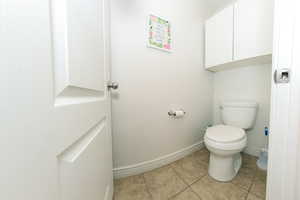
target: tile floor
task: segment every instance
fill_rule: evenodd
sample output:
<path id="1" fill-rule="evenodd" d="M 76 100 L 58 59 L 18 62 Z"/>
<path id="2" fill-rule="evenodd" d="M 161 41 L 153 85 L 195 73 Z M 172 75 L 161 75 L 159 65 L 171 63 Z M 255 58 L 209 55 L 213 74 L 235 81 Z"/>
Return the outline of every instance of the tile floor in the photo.
<path id="1" fill-rule="evenodd" d="M 259 170 L 256 166 L 256 158 L 243 153 L 243 164 L 238 174 L 233 181 L 225 183 L 215 181 L 215 180 L 208 176 L 207 167 L 208 169 L 209 156 L 209 152 L 204 148 L 182 159 L 168 165 L 143 174 L 121 179 L 115 181 L 115 187 L 114 200 L 265 200 L 266 182 L 266 172 Z"/>

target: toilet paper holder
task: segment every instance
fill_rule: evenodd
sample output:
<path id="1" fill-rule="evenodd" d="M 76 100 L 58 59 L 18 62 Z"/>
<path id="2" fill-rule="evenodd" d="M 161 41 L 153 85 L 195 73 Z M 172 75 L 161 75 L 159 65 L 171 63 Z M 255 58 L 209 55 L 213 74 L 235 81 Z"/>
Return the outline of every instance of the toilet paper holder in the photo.
<path id="1" fill-rule="evenodd" d="M 174 111 L 176 110 L 170 110 L 168 113 L 169 116 L 176 117 L 178 112 L 179 111 L 183 112 L 184 115 L 187 113 L 182 109 L 178 110 Z"/>

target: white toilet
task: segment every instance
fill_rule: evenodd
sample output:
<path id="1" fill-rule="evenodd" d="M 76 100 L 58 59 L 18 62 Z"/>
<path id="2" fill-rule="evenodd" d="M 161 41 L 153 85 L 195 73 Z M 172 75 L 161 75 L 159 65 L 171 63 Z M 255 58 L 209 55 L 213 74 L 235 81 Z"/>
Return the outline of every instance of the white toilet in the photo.
<path id="1" fill-rule="evenodd" d="M 218 125 L 211 127 L 207 129 L 205 134 L 204 141 L 207 148 L 210 152 L 209 171 L 209 175 L 215 179 L 222 182 L 231 181 L 236 175 L 241 167 L 242 161 L 240 152 L 246 147 L 247 143 L 247 138 L 245 130 L 250 129 L 253 125 L 255 121 L 257 110 L 258 104 L 255 102 L 237 101 L 233 102 L 224 102 L 221 107 L 221 114 L 224 125 Z"/>

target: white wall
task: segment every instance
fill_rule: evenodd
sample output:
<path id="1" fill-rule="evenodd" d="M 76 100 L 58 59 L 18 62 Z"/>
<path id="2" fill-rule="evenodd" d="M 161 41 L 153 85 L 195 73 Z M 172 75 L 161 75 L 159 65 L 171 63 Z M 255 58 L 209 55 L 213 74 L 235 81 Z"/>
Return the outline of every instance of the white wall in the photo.
<path id="1" fill-rule="evenodd" d="M 177 151 L 201 141 L 203 137 L 202 129 L 208 124 L 212 123 L 212 104 L 213 98 L 212 73 L 204 70 L 203 63 L 203 35 L 204 31 L 203 26 L 204 18 L 209 15 L 210 9 L 204 4 L 205 0 L 191 0 L 187 1 L 181 0 L 112 0 L 111 34 L 112 38 L 112 79 L 119 82 L 120 88 L 114 95 L 112 106 L 113 123 L 114 167 L 119 168 L 155 159 Z M 173 52 L 168 53 L 152 49 L 146 47 L 146 29 L 147 17 L 151 13 L 164 17 L 172 22 Z M 170 118 L 167 114 L 173 103 L 182 107 L 187 113 L 184 118 L 175 120 Z"/>
<path id="2" fill-rule="evenodd" d="M 248 145 L 245 151 L 250 154 L 254 155 L 258 155 L 260 149 L 264 147 L 267 138 L 264 135 L 264 127 L 269 125 L 270 102 L 271 84 L 271 64 L 264 65 L 260 65 L 244 67 L 237 68 L 229 70 L 221 71 L 214 74 L 214 124 L 218 124 L 221 123 L 220 116 L 220 111 L 219 107 L 221 102 L 225 100 L 253 100 L 259 102 L 259 108 L 256 122 L 254 128 L 247 133 L 248 139 Z"/>
<path id="3" fill-rule="evenodd" d="M 211 12 L 209 17 L 213 16 L 214 15 L 226 7 L 236 2 L 238 0 L 206 0 L 209 5 L 210 9 L 211 7 L 212 12 Z"/>

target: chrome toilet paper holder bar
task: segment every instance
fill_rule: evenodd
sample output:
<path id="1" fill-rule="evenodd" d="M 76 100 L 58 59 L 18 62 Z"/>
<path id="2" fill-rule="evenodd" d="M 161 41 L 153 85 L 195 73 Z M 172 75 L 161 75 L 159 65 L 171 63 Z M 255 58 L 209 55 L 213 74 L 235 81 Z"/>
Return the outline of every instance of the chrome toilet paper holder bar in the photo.
<path id="1" fill-rule="evenodd" d="M 171 109 L 168 113 L 169 116 L 176 117 L 177 115 L 176 116 L 176 111 L 172 110 Z M 187 113 L 182 109 L 178 110 L 181 111 L 185 114 Z"/>

